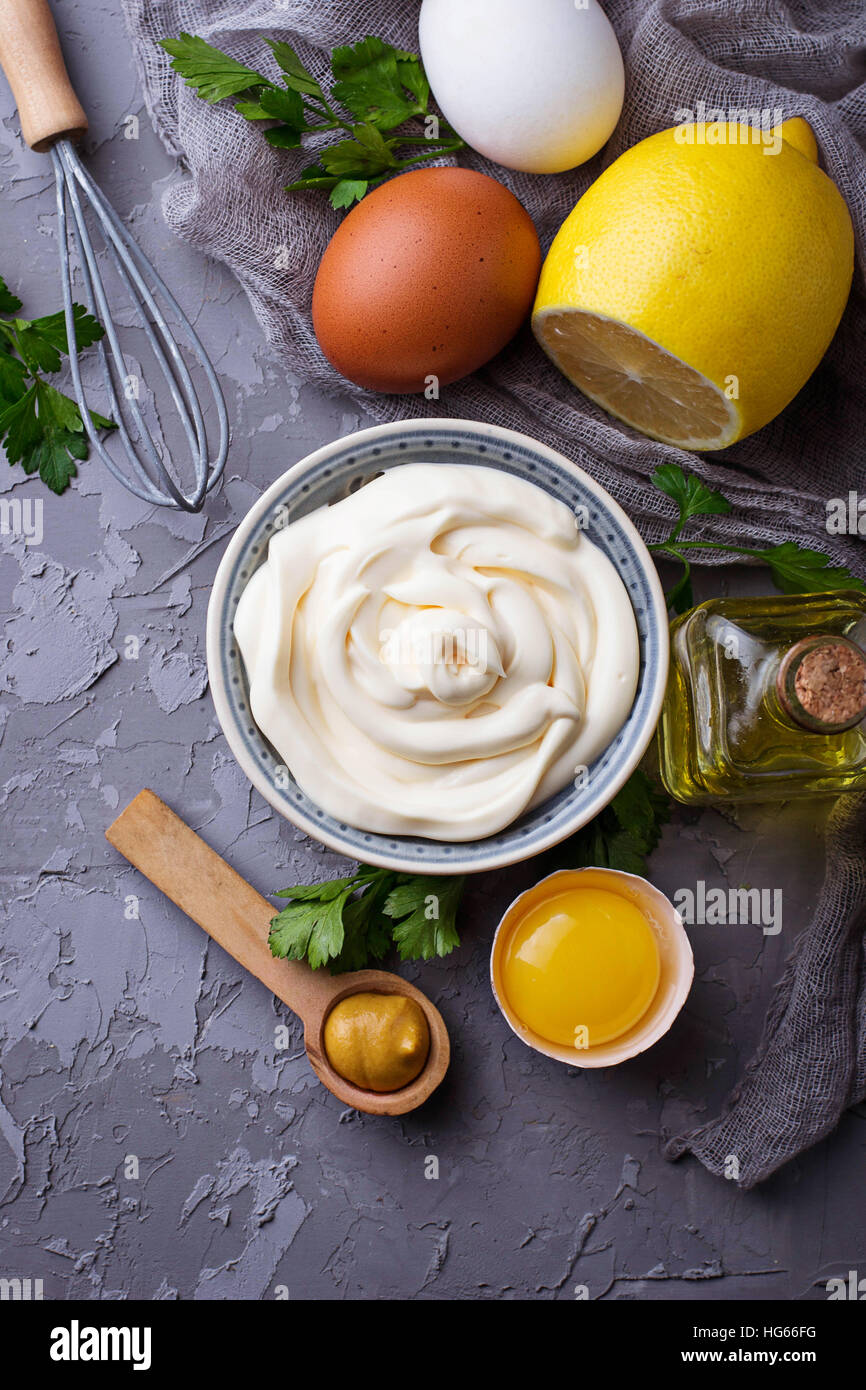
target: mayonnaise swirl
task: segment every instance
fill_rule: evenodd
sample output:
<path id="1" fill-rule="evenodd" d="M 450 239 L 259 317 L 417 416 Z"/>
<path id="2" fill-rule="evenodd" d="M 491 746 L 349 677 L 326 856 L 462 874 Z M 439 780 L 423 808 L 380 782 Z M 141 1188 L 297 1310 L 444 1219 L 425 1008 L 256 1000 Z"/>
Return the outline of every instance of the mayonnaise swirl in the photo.
<path id="1" fill-rule="evenodd" d="M 290 524 L 271 539 L 267 560 L 249 581 L 238 606 L 234 630 L 249 675 L 252 716 L 308 796 L 332 817 L 364 830 L 461 842 L 494 834 L 567 784 L 593 762 L 621 728 L 633 703 L 639 671 L 636 621 L 624 586 L 609 559 L 583 535 L 571 510 L 535 485 L 500 470 L 465 465 L 409 464 L 392 469 L 354 494 Z"/>

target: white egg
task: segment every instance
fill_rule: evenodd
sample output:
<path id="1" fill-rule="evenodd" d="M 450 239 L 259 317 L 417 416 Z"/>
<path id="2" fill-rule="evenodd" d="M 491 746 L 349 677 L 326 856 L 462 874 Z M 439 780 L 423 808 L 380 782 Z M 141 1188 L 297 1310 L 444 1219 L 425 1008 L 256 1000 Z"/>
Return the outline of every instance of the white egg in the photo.
<path id="1" fill-rule="evenodd" d="M 423 0 L 419 24 L 420 51 L 432 91 L 447 121 L 470 146 L 503 166 L 534 173 L 553 173 L 572 168 L 593 156 L 609 138 L 620 115 L 624 92 L 623 61 L 614 31 L 596 0 Z"/>

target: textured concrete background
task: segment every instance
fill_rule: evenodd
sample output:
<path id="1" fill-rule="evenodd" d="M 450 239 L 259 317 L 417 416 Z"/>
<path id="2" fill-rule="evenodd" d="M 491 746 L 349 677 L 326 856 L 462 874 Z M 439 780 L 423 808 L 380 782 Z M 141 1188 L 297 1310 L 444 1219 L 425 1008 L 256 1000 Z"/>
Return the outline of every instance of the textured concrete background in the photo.
<path id="1" fill-rule="evenodd" d="M 341 862 L 276 819 L 238 771 L 217 728 L 206 684 L 203 628 L 210 585 L 231 526 L 275 475 L 315 447 L 366 423 L 346 401 L 318 398 L 268 354 L 242 293 L 225 274 L 168 237 L 159 215 L 160 192 L 179 173 L 149 130 L 120 18 L 112 5 L 57 3 L 71 70 L 92 118 L 88 165 L 183 300 L 223 376 L 235 433 L 225 487 L 198 519 L 156 512 L 119 490 L 96 460 L 84 465 L 75 488 L 59 500 L 0 461 L 0 491 L 46 501 L 43 543 L 0 537 L 0 606 L 6 627 L 0 653 L 0 803 L 3 885 L 0 978 L 0 1275 L 43 1278 L 46 1298 L 271 1298 L 284 1286 L 293 1298 L 573 1298 L 579 1284 L 594 1298 L 822 1298 L 825 1279 L 863 1263 L 866 1115 L 849 1112 L 836 1135 L 757 1191 L 744 1195 L 688 1160 L 672 1167 L 662 1159 L 660 1134 L 714 1115 L 758 1039 L 769 993 L 797 931 L 808 921 L 823 871 L 818 807 L 678 815 L 653 862 L 653 878 L 667 893 L 696 882 L 784 889 L 784 928 L 775 938 L 752 926 L 693 928 L 697 984 L 671 1035 L 647 1055 L 608 1073 L 575 1073 L 530 1053 L 505 1028 L 487 985 L 488 942 L 504 905 L 554 860 L 473 881 L 462 917 L 463 948 L 447 961 L 406 970 L 439 1004 L 453 1037 L 454 1063 L 444 1086 L 422 1112 L 403 1120 L 376 1120 L 347 1111 L 313 1080 L 294 1019 L 289 1050 L 274 1049 L 285 1010 L 107 847 L 103 828 L 142 786 L 149 783 L 263 892 L 337 872 Z M 52 185 L 47 161 L 22 147 L 6 86 L 0 93 L 0 271 L 34 314 L 59 307 Z M 425 1180 L 425 1158 L 439 1157 L 439 1180 Z M 129 115 L 140 117 L 139 139 L 124 138 Z M 130 894 L 140 899 L 140 920 L 126 917 Z M 703 582 L 703 596 L 720 590 L 719 574 Z"/>

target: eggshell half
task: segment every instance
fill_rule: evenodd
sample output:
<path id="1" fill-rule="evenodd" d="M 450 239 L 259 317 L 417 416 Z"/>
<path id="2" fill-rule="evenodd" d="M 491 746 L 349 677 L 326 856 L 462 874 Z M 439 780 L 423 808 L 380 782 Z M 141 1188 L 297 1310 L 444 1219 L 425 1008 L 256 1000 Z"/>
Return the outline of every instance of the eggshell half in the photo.
<path id="1" fill-rule="evenodd" d="M 314 330 L 325 356 L 342 375 L 361 387 L 391 393 L 420 392 L 435 380 L 442 387 L 472 372 L 496 355 L 514 335 L 530 310 L 541 266 L 540 244 L 531 218 L 513 194 L 496 180 L 477 172 L 457 167 L 409 171 L 372 191 L 344 219 L 326 249 L 315 281 L 312 309 Z"/>
<path id="2" fill-rule="evenodd" d="M 694 956 L 682 919 L 672 903 L 653 885 L 639 876 L 606 868 L 589 867 L 581 870 L 559 870 L 515 898 L 498 925 L 491 951 L 491 983 L 494 997 L 509 1027 L 528 1047 L 573 1067 L 589 1069 L 615 1065 L 645 1051 L 667 1033 L 686 1002 L 694 977 Z M 602 887 L 622 894 L 642 912 L 656 937 L 659 950 L 661 973 L 657 992 L 645 1015 L 621 1036 L 583 1051 L 544 1039 L 527 1026 L 511 1008 L 502 979 L 502 959 L 511 931 L 527 910 L 558 892 L 583 885 Z"/>

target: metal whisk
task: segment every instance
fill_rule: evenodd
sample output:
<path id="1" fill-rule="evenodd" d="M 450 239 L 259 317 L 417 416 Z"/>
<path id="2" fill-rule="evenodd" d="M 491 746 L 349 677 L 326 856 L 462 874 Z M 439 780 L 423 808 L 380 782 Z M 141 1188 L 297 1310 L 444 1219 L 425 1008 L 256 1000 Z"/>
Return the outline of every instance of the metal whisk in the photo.
<path id="1" fill-rule="evenodd" d="M 139 498 L 152 503 L 197 513 L 224 470 L 229 440 L 228 419 L 224 398 L 211 362 L 186 315 L 80 161 L 73 142 L 87 131 L 87 120 L 69 80 L 47 0 L 0 0 L 0 60 L 18 105 L 23 137 L 34 150 L 50 153 L 55 172 L 62 288 L 73 390 L 90 444 L 115 478 Z M 108 253 L 143 328 L 177 410 L 192 457 L 195 485 L 187 492 L 158 447 L 140 409 L 136 391 L 127 389 L 133 374 L 119 341 L 84 212 L 85 202 L 99 226 Z M 105 337 L 95 346 L 126 469 L 109 452 L 92 423 L 81 380 L 74 320 L 70 246 L 74 247 L 81 274 L 86 308 L 104 325 Z M 184 357 L 156 299 L 167 306 L 186 339 L 191 356 L 200 363 L 216 406 L 219 438 L 214 460 L 208 461 L 208 445 L 202 409 Z"/>

